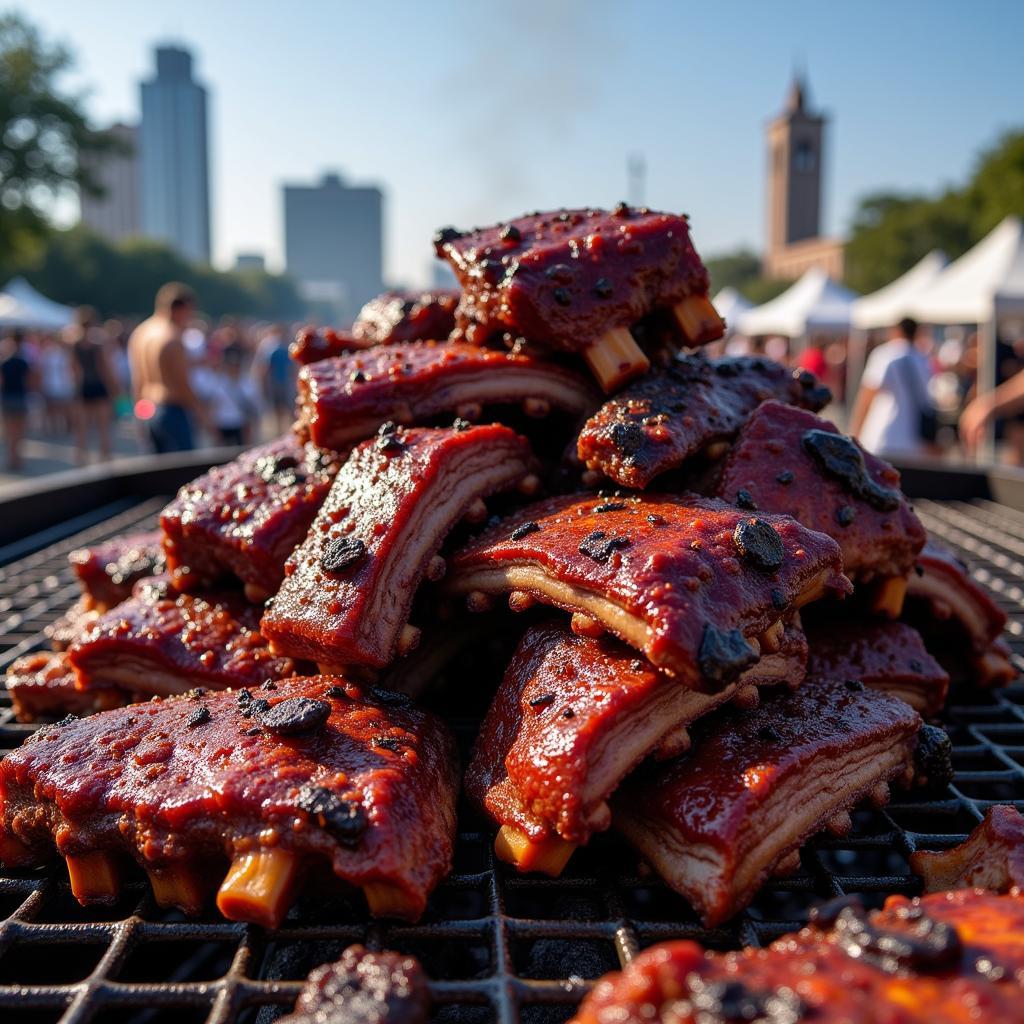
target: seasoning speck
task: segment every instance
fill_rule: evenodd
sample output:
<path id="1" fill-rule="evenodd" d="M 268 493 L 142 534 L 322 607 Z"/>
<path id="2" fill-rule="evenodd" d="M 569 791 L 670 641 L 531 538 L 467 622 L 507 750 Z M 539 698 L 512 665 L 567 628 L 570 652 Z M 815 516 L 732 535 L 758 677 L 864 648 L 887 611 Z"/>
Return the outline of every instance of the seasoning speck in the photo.
<path id="1" fill-rule="evenodd" d="M 749 491 L 745 489 L 741 489 L 736 493 L 735 504 L 741 508 L 750 511 L 757 511 L 757 505 Z"/>
<path id="2" fill-rule="evenodd" d="M 329 543 L 321 558 L 321 568 L 326 572 L 332 574 L 342 573 L 362 561 L 366 554 L 366 545 L 362 540 L 348 536 L 336 538 Z"/>
<path id="3" fill-rule="evenodd" d="M 331 707 L 326 702 L 305 697 L 294 697 L 280 702 L 261 714 L 261 720 L 264 727 L 278 735 L 292 735 L 309 732 L 322 728 L 329 718 Z"/>
<path id="4" fill-rule="evenodd" d="M 601 514 L 624 509 L 626 506 L 624 502 L 607 502 L 602 504 L 598 505 L 593 508 L 593 512 L 596 513 Z"/>
<path id="5" fill-rule="evenodd" d="M 606 563 L 614 550 L 628 547 L 630 543 L 629 538 L 622 536 L 614 536 L 608 537 L 604 531 L 595 530 L 585 537 L 578 547 L 579 552 L 602 564 Z"/>
<path id="6" fill-rule="evenodd" d="M 854 522 L 856 514 L 854 508 L 849 505 L 843 505 L 837 510 L 836 517 L 838 524 L 843 527 L 849 526 Z"/>
<path id="7" fill-rule="evenodd" d="M 357 845 L 368 827 L 368 819 L 360 801 L 342 798 L 332 791 L 323 787 L 313 786 L 306 786 L 298 792 L 297 805 L 344 846 L 353 847 Z"/>
<path id="8" fill-rule="evenodd" d="M 187 728 L 194 728 L 204 724 L 211 720 L 211 714 L 207 705 L 201 705 L 190 714 L 186 722 Z"/>
<path id="9" fill-rule="evenodd" d="M 536 709 L 540 709 L 548 706 L 554 702 L 556 694 L 549 692 L 532 699 L 528 702 L 530 707 Z"/>
<path id="10" fill-rule="evenodd" d="M 539 524 L 534 521 L 529 521 L 522 524 L 512 531 L 510 538 L 513 540 L 519 540 L 524 538 L 532 533 L 540 530 Z"/>
<path id="11" fill-rule="evenodd" d="M 794 473 L 788 469 L 778 473 L 775 479 L 779 483 L 783 485 L 788 485 L 792 483 L 795 478 Z"/>
<path id="12" fill-rule="evenodd" d="M 738 553 L 757 568 L 767 572 L 775 572 L 783 565 L 785 550 L 780 536 L 771 524 L 761 519 L 754 518 L 744 520 L 737 524 L 732 536 Z"/>

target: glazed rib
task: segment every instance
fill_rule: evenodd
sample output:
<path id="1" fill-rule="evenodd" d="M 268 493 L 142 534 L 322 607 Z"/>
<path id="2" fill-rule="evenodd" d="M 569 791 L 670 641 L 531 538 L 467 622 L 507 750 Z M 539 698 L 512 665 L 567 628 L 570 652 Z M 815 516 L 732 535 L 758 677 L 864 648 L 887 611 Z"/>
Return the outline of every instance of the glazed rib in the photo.
<path id="1" fill-rule="evenodd" d="M 758 405 L 771 398 L 817 412 L 831 399 L 831 392 L 806 371 L 791 371 L 779 363 L 761 357 L 728 357 L 710 360 L 699 356 L 681 356 L 665 368 L 652 371 L 606 402 L 585 424 L 578 438 L 578 456 L 591 470 L 598 470 L 621 485 L 642 490 L 658 475 L 680 466 L 699 454 L 711 457 L 726 447 Z"/>
<path id="2" fill-rule="evenodd" d="M 917 851 L 909 857 L 912 870 L 923 878 L 926 892 L 968 888 L 982 888 L 995 892 L 1024 891 L 1024 817 L 1011 805 L 997 805 L 989 808 L 982 822 L 977 825 L 966 841 L 955 847 L 942 851 Z"/>
<path id="3" fill-rule="evenodd" d="M 619 789 L 612 801 L 614 824 L 672 888 L 684 895 L 709 927 L 722 923 L 747 905 L 772 872 L 788 863 L 804 841 L 831 822 L 835 828 L 848 819 L 848 812 L 866 796 L 885 802 L 888 782 L 910 770 L 920 717 L 903 702 L 855 684 L 829 681 L 806 685 L 795 693 L 763 697 L 759 707 L 743 715 L 722 712 L 694 726 L 692 752 L 652 773 L 640 772 Z"/>
<path id="4" fill-rule="evenodd" d="M 158 902 L 199 914 L 209 892 L 220 883 L 218 905 L 225 917 L 276 927 L 286 914 L 298 883 L 317 868 L 329 868 L 338 879 L 364 890 L 372 914 L 415 919 L 423 912 L 429 892 L 449 869 L 453 847 L 458 776 L 452 737 L 440 720 L 390 696 L 385 701 L 341 678 L 320 676 L 270 682 L 256 691 L 229 691 L 160 699 L 44 728 L 0 761 L 0 847 L 5 865 L 45 863 L 55 852 L 68 860 L 74 894 L 83 903 L 112 901 L 117 895 L 117 855 L 127 852 L 149 873 Z M 232 863 L 225 880 L 222 865 Z"/>
<path id="5" fill-rule="evenodd" d="M 185 591 L 202 591 L 234 577 L 244 582 L 249 599 L 260 604 L 277 591 L 283 577 L 285 561 L 306 534 L 328 492 L 341 460 L 336 454 L 299 443 L 291 436 L 249 449 L 230 464 L 217 467 L 182 488 L 161 516 L 164 544 L 175 588 Z"/>
<path id="6" fill-rule="evenodd" d="M 7 671 L 4 683 L 10 695 L 17 720 L 24 723 L 59 720 L 69 714 L 83 716 L 121 706 L 129 702 L 128 694 L 112 687 L 83 691 L 76 688 L 75 675 L 65 653 L 51 652 L 37 652 L 17 659 Z"/>
<path id="7" fill-rule="evenodd" d="M 341 471 L 308 536 L 288 562 L 285 581 L 264 615 L 261 628 L 277 650 L 329 666 L 358 665 L 382 668 L 395 656 L 416 592 L 445 538 L 474 505 L 495 492 L 514 488 L 531 473 L 533 461 L 527 440 L 497 424 L 464 429 L 394 428 L 357 447 Z"/>
<path id="8" fill-rule="evenodd" d="M 362 307 L 352 327 L 352 335 L 357 341 L 370 345 L 397 343 L 419 340 L 446 340 L 455 328 L 455 312 L 459 297 L 458 290 L 442 290 L 419 292 L 390 291 L 372 299 Z"/>
<path id="9" fill-rule="evenodd" d="M 949 683 L 949 675 L 928 652 L 919 633 L 904 623 L 866 619 L 838 621 L 833 618 L 809 621 L 806 627 L 809 644 L 808 674 L 812 679 L 859 680 L 869 687 L 902 699 L 927 718 L 936 715 L 944 706 Z"/>
<path id="10" fill-rule="evenodd" d="M 585 378 L 564 367 L 526 355 L 485 350 L 463 343 L 442 343 L 427 341 L 382 346 L 317 362 L 302 369 L 298 379 L 298 430 L 319 447 L 342 450 L 369 437 L 387 420 L 408 424 L 471 412 L 470 418 L 477 418 L 483 405 L 528 403 L 531 409 L 555 408 L 576 417 L 586 414 L 597 402 Z"/>
<path id="11" fill-rule="evenodd" d="M 708 952 L 690 941 L 668 942 L 645 950 L 620 973 L 607 974 L 584 1000 L 573 1024 L 716 1024 L 744 1021 L 760 1024 L 881 1024 L 961 1024 L 982 1018 L 988 1024 L 1019 1024 L 1024 996 L 1024 943 L 1024 898 L 960 890 L 911 900 L 899 895 L 889 896 L 883 910 L 868 913 L 848 898 L 820 908 L 810 926 L 797 933 L 782 936 L 767 949 L 751 948 L 729 953 Z"/>
<path id="12" fill-rule="evenodd" d="M 140 580 L 163 572 L 165 557 L 161 545 L 162 537 L 159 531 L 133 533 L 112 539 L 91 547 L 75 550 L 69 556 L 69 561 L 77 576 L 85 598 L 84 610 L 105 611 L 129 597 L 134 584 Z"/>
<path id="13" fill-rule="evenodd" d="M 267 679 L 293 675 L 296 667 L 290 658 L 274 655 L 258 630 L 260 610 L 233 592 L 214 592 L 201 595 L 175 594 L 164 577 L 138 583 L 132 597 L 101 617 L 87 634 L 71 645 L 67 653 L 80 689 L 91 690 L 115 687 L 134 695 L 159 696 L 184 692 L 195 687 L 222 688 L 257 685 Z"/>
<path id="14" fill-rule="evenodd" d="M 759 406 L 746 423 L 726 461 L 716 493 L 722 498 L 764 511 L 786 512 L 808 527 L 831 535 L 842 547 L 844 571 L 856 584 L 909 575 L 926 540 L 926 532 L 900 489 L 900 474 L 889 464 L 861 448 L 856 441 L 841 434 L 833 424 L 805 410 L 770 401 Z"/>
<path id="15" fill-rule="evenodd" d="M 348 333 L 329 328 L 320 330 L 310 327 L 300 329 L 289 347 L 289 357 L 302 366 L 369 347 L 369 343 L 361 342 Z"/>
<path id="16" fill-rule="evenodd" d="M 488 529 L 452 558 L 444 586 L 450 594 L 475 596 L 516 592 L 575 614 L 581 632 L 597 625 L 643 653 L 651 662 L 688 686 L 714 688 L 733 681 L 759 658 L 761 636 L 802 605 L 830 591 L 845 593 L 850 587 L 842 573 L 838 546 L 830 537 L 808 530 L 787 516 L 755 516 L 714 499 L 646 494 L 610 500 L 578 495 L 555 497 L 532 505 Z"/>
<path id="17" fill-rule="evenodd" d="M 359 945 L 348 947 L 337 961 L 322 965 L 311 972 L 297 1002 L 294 1012 L 280 1019 L 279 1024 L 427 1024 L 430 1005 L 430 995 L 425 973 L 416 958 L 388 951 L 372 952 Z"/>
<path id="18" fill-rule="evenodd" d="M 83 594 L 65 613 L 45 628 L 44 632 L 54 651 L 64 651 L 74 642 L 85 634 L 104 613 L 92 606 L 93 601 Z"/>
<path id="19" fill-rule="evenodd" d="M 917 559 L 915 571 L 909 576 L 907 594 L 907 620 L 921 631 L 929 648 L 946 666 L 959 668 L 959 661 L 966 661 L 972 683 L 985 687 L 1008 685 L 1018 674 L 1010 659 L 1010 651 L 1000 639 L 1008 618 L 984 588 L 971 577 L 964 564 L 950 551 L 930 539 Z M 955 665 L 947 663 L 949 657 Z"/>

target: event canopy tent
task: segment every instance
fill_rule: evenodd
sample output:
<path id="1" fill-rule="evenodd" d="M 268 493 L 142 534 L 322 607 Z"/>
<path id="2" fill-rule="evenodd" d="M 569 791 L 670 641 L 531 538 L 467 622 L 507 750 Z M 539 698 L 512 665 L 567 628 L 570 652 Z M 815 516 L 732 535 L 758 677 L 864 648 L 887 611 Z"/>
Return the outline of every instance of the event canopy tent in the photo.
<path id="1" fill-rule="evenodd" d="M 18 277 L 11 280 L 3 291 L 0 291 L 0 327 L 16 327 L 41 330 L 59 330 L 72 323 L 74 308 L 56 303 L 37 292 L 29 283 L 22 278 Z"/>
<path id="2" fill-rule="evenodd" d="M 982 324 L 995 322 L 1007 316 L 1024 317 L 1024 224 L 1017 216 L 1008 216 L 982 240 L 938 275 L 930 286 L 918 296 L 912 311 L 920 320 L 935 324 Z"/>
<path id="3" fill-rule="evenodd" d="M 738 319 L 738 329 L 747 335 L 781 335 L 792 338 L 798 338 L 815 332 L 832 333 L 845 333 L 850 327 L 851 307 L 857 295 L 834 281 L 821 268 L 811 268 L 788 289 L 776 298 L 741 315 Z"/>
<path id="4" fill-rule="evenodd" d="M 732 287 L 724 287 L 714 297 L 712 302 L 716 310 L 726 323 L 727 333 L 736 331 L 738 318 L 747 311 L 753 308 L 753 303 L 748 300 L 736 289 Z"/>
<path id="5" fill-rule="evenodd" d="M 905 317 L 914 315 L 916 302 L 932 284 L 947 265 L 946 255 L 938 250 L 933 250 L 900 277 L 879 290 L 855 300 L 852 309 L 852 326 L 861 330 L 873 330 L 892 326 Z"/>

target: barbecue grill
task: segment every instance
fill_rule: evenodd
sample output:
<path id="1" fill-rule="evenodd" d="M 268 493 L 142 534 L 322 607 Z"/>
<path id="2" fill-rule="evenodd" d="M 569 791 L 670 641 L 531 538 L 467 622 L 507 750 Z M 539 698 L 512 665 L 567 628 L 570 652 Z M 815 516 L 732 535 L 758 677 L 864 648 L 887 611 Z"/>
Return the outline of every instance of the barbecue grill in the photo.
<path id="1" fill-rule="evenodd" d="M 643 947 L 668 938 L 691 938 L 717 950 L 763 944 L 802 925 L 813 902 L 850 893 L 861 894 L 867 906 L 880 905 L 886 894 L 920 892 L 907 860 L 915 849 L 941 849 L 961 842 L 992 803 L 1012 803 L 1024 811 L 1024 684 L 1001 691 L 954 696 L 944 718 L 954 744 L 955 781 L 941 800 L 897 799 L 883 810 L 858 809 L 848 838 L 817 838 L 803 850 L 799 874 L 770 883 L 750 907 L 726 927 L 704 929 L 683 900 L 651 875 L 639 873 L 635 857 L 611 834 L 600 835 L 575 855 L 562 878 L 521 877 L 493 857 L 490 832 L 467 806 L 461 809 L 454 871 L 433 896 L 425 918 L 417 925 L 368 921 L 357 903 L 306 896 L 276 934 L 209 915 L 195 920 L 157 907 L 141 873 L 113 908 L 79 908 L 61 871 L 0 873 L 0 1018 L 7 1022 L 190 1022 L 268 1024 L 292 1006 L 307 972 L 354 942 L 418 955 L 429 976 L 438 1021 L 554 1022 L 566 1019 L 596 977 L 629 961 Z M 152 525 L 170 492 L 210 464 L 209 452 L 201 464 L 196 458 L 147 464 L 105 479 L 89 472 L 27 490 L 0 513 L 0 672 L 18 656 L 47 646 L 42 630 L 74 601 L 79 590 L 66 561 L 71 549 Z M 994 491 L 1009 501 L 1017 496 L 984 475 L 909 470 L 904 481 L 929 532 L 959 554 L 1010 616 L 1008 639 L 1018 665 L 1024 668 L 1024 512 L 990 500 Z M 34 727 L 15 723 L 7 695 L 0 690 L 0 753 L 19 745 Z M 478 723 L 454 722 L 465 752 Z"/>

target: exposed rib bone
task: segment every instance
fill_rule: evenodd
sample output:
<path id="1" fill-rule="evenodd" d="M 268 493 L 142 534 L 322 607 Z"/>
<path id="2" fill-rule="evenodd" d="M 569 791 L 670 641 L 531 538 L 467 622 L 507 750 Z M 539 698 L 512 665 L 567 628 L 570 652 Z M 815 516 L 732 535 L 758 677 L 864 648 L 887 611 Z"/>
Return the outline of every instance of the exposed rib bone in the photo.
<path id="1" fill-rule="evenodd" d="M 599 339 L 583 350 L 583 355 L 604 392 L 611 393 L 617 390 L 630 380 L 647 372 L 650 367 L 649 359 L 625 327 L 611 328 Z"/>
<path id="2" fill-rule="evenodd" d="M 495 840 L 495 852 L 498 858 L 515 866 L 519 871 L 543 873 L 556 878 L 562 871 L 577 845 L 556 836 L 550 836 L 536 842 L 532 840 L 521 830 L 512 825 L 503 825 L 499 831 Z"/>
<path id="3" fill-rule="evenodd" d="M 111 903 L 116 900 L 119 889 L 119 873 L 116 861 L 109 853 L 99 851 L 91 853 L 78 855 L 68 855 L 66 859 L 72 892 L 81 905 L 97 903 Z"/>
<path id="4" fill-rule="evenodd" d="M 252 852 L 244 853 L 235 858 L 217 896 L 217 906 L 224 916 L 232 920 L 252 922 L 275 930 L 284 918 L 290 906 L 299 866 L 298 858 L 291 852 L 280 848 L 263 848 Z"/>

